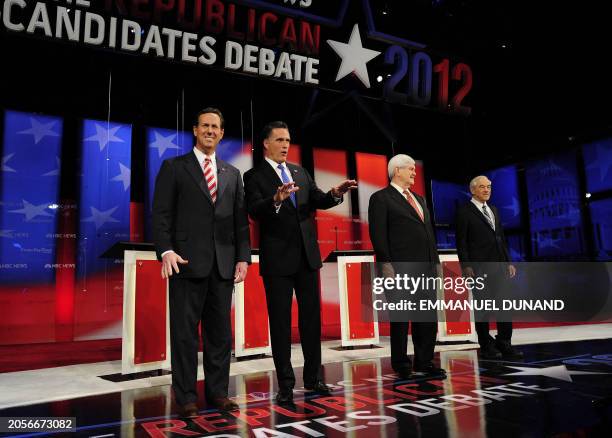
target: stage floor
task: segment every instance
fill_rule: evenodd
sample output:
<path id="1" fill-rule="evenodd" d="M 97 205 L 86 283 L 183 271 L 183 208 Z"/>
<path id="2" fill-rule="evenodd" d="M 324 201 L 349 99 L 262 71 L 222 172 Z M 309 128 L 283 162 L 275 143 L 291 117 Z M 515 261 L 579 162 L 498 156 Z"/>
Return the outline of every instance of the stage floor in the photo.
<path id="1" fill-rule="evenodd" d="M 612 395 L 612 339 L 533 344 L 520 346 L 526 360 L 518 362 L 479 361 L 477 349 L 445 351 L 436 354 L 436 362 L 449 372 L 446 380 L 398 380 L 391 370 L 389 358 L 373 358 L 326 364 L 324 368 L 325 381 L 334 387 L 331 396 L 322 396 L 295 389 L 295 406 L 279 406 L 272 402 L 276 386 L 274 372 L 269 371 L 231 376 L 230 393 L 240 405 L 240 411 L 224 413 L 208 409 L 202 400 L 200 417 L 184 421 L 178 418 L 169 385 L 127 390 L 114 393 L 11 408 L 0 410 L 0 417 L 77 417 L 77 436 L 140 436 L 248 436 L 269 437 L 315 436 L 488 437 L 512 436 L 519 437 L 561 437 L 612 436 L 612 407 L 601 402 Z M 296 368 L 297 388 L 301 387 L 301 369 Z M 76 436 L 72 432 L 54 435 Z"/>

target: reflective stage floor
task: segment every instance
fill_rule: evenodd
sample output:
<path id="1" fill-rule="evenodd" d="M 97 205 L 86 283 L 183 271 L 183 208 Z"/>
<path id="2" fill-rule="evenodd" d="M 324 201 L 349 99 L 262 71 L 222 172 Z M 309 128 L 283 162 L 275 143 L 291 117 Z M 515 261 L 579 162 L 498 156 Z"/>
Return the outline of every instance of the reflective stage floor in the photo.
<path id="1" fill-rule="evenodd" d="M 190 420 L 179 419 L 169 385 L 127 390 L 121 392 L 0 410 L 0 417 L 77 417 L 77 433 L 57 433 L 52 436 L 136 436 L 140 437 L 193 436 L 320 437 L 324 436 L 473 437 L 567 437 L 612 436 L 612 339 L 525 345 L 519 347 L 525 354 L 525 360 L 518 362 L 499 362 L 478 360 L 478 350 L 444 351 L 436 354 L 436 363 L 448 371 L 446 380 L 398 380 L 391 369 L 389 358 L 364 359 L 324 365 L 325 381 L 333 387 L 332 395 L 323 396 L 306 392 L 301 388 L 301 369 L 296 369 L 297 382 L 293 406 L 278 406 L 273 401 L 276 385 L 273 371 L 230 376 L 230 395 L 240 404 L 241 410 L 228 413 L 207 409 L 202 396 L 200 417 Z M 44 436 L 49 434 L 31 433 L 23 436 Z M 202 381 L 198 391 L 203 394 Z"/>

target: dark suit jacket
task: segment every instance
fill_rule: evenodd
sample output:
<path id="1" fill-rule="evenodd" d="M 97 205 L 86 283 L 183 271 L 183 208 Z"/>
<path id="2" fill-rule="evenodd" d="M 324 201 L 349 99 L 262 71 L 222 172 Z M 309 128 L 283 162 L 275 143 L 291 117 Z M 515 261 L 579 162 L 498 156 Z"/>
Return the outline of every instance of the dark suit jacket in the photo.
<path id="1" fill-rule="evenodd" d="M 161 261 L 161 253 L 172 249 L 184 259 L 188 260 L 188 264 L 179 266 L 180 272 L 179 277 L 188 278 L 198 278 L 210 276 L 215 255 L 220 275 L 226 279 L 233 278 L 235 264 L 240 261 L 250 262 L 249 228 L 244 199 L 243 185 L 240 173 L 236 168 L 217 158 L 217 199 L 214 205 L 203 175 L 203 171 L 193 151 L 187 154 L 164 161 L 156 179 L 153 207 L 152 227 L 157 256 Z"/>
<path id="2" fill-rule="evenodd" d="M 487 204 L 495 217 L 495 232 L 491 227 L 481 211 L 470 201 L 465 205 L 458 209 L 456 220 L 456 239 L 458 255 L 460 261 L 463 267 L 477 267 L 478 263 L 474 262 L 509 262 L 510 259 L 505 240 L 503 229 L 498 211 L 494 206 Z"/>
<path id="3" fill-rule="evenodd" d="M 299 166 L 287 163 L 287 167 L 300 191 L 296 191 L 297 209 L 289 198 L 285 199 L 277 214 L 273 199 L 277 189 L 282 183 L 278 175 L 269 163 L 265 159 L 257 167 L 246 172 L 244 177 L 248 212 L 253 219 L 260 223 L 260 275 L 292 275 L 298 271 L 303 246 L 309 267 L 314 270 L 322 266 L 313 214 L 316 209 L 328 209 L 338 204 L 330 193 L 321 191 L 306 170 Z"/>
<path id="4" fill-rule="evenodd" d="M 439 263 L 439 259 L 430 214 L 423 198 L 416 194 L 414 195 L 424 212 L 424 223 L 420 218 L 415 210 L 407 201 L 405 197 L 390 185 L 385 188 L 374 193 L 370 198 L 368 210 L 368 215 L 370 236 L 376 256 L 377 262 L 426 262 L 432 265 Z"/>

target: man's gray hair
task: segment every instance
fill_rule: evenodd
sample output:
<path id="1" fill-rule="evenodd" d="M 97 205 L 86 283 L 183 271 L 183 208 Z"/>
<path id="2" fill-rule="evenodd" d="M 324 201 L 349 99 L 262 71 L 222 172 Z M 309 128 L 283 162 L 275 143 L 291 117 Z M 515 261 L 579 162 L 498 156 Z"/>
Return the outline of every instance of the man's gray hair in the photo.
<path id="1" fill-rule="evenodd" d="M 484 175 L 480 175 L 475 177 L 470 181 L 469 187 L 471 191 L 473 189 L 477 186 L 478 181 L 483 178 L 489 179 L 488 178 L 488 177 Z"/>
<path id="2" fill-rule="evenodd" d="M 395 168 L 401 168 L 416 164 L 415 163 L 415 160 L 411 157 L 405 154 L 400 154 L 393 156 L 390 160 L 388 164 L 388 171 L 389 179 L 392 179 L 394 174 Z"/>

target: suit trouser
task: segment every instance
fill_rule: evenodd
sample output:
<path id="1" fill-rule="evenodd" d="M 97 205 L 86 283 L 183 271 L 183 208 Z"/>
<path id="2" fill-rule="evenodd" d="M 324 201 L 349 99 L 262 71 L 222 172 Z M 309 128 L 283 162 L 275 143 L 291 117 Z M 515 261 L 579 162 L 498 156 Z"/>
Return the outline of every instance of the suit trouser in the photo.
<path id="1" fill-rule="evenodd" d="M 277 276 L 269 275 L 263 276 L 270 325 L 272 353 L 277 375 L 279 389 L 292 389 L 295 385 L 295 377 L 291 363 L 291 314 L 293 291 L 295 289 L 298 308 L 298 325 L 304 361 L 303 376 L 304 385 L 312 384 L 321 379 L 321 333 L 320 300 L 318 285 L 318 270 L 312 270 L 308 264 L 306 255 L 302 252 L 298 270 L 295 274 L 286 276 Z"/>
<path id="2" fill-rule="evenodd" d="M 198 326 L 200 322 L 203 342 L 203 365 L 205 377 L 205 395 L 207 399 L 228 396 L 229 375 L 232 341 L 230 312 L 232 299 L 233 279 L 227 280 L 221 278 L 215 261 L 210 275 L 205 278 L 183 278 L 171 277 L 169 298 L 171 347 L 172 385 L 177 403 L 181 405 L 197 401 L 197 374 L 199 341 Z"/>
<path id="3" fill-rule="evenodd" d="M 437 328 L 437 322 L 411 322 L 412 338 L 414 349 L 414 365 L 416 368 L 423 367 L 431 363 L 433 359 L 436 340 Z M 409 322 L 390 322 L 391 361 L 393 369 L 397 371 L 412 367 L 411 361 L 407 354 L 407 343 Z"/>
<path id="4" fill-rule="evenodd" d="M 486 288 L 484 292 L 474 292 L 487 299 L 491 299 L 501 295 L 499 292 L 500 288 L 505 287 L 508 281 L 505 272 L 500 267 L 500 270 L 486 273 Z M 477 310 L 475 313 L 475 327 L 479 343 L 482 347 L 486 347 L 490 343 L 495 341 L 489 333 L 489 320 L 494 318 L 495 314 L 489 311 L 481 311 Z M 497 320 L 496 322 L 498 333 L 496 337 L 499 341 L 510 341 L 512 336 L 513 329 L 511 321 L 501 321 Z M 478 273 L 479 277 L 485 273 Z"/>

